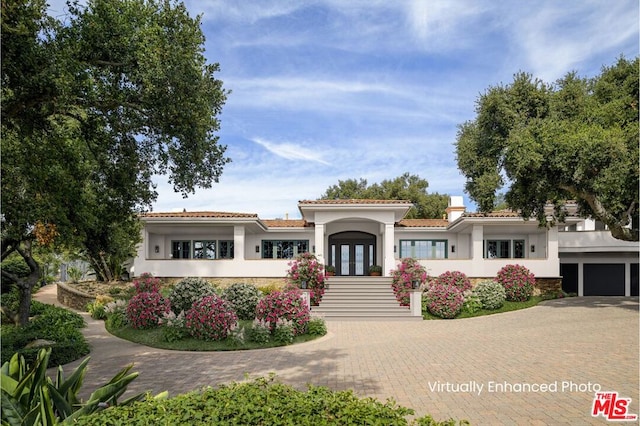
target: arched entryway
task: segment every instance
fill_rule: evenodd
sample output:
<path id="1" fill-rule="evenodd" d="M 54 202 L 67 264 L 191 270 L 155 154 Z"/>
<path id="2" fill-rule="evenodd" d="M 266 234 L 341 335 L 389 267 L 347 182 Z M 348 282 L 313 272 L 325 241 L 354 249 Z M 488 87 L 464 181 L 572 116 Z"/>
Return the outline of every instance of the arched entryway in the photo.
<path id="1" fill-rule="evenodd" d="M 368 275 L 370 266 L 375 264 L 376 256 L 376 239 L 375 235 L 363 232 L 353 231 L 348 231 L 333 234 L 329 236 L 329 264 L 335 266 L 337 276 L 355 276 Z"/>

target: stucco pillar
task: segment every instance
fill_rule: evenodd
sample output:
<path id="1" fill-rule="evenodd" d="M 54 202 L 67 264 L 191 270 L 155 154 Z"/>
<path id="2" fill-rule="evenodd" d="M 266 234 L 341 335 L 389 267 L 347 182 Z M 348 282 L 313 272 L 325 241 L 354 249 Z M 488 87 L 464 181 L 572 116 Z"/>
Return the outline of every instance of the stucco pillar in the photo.
<path id="1" fill-rule="evenodd" d="M 325 235 L 325 223 L 315 223 L 315 253 L 316 257 L 321 264 L 326 264 L 325 251 L 324 245 Z"/>
<path id="2" fill-rule="evenodd" d="M 473 225 L 472 232 L 472 251 L 471 249 L 472 270 L 471 275 L 475 277 L 483 277 L 484 275 L 483 241 L 484 237 L 483 225 Z"/>
<path id="3" fill-rule="evenodd" d="M 395 269 L 394 246 L 395 237 L 394 230 L 394 223 L 386 223 L 384 227 L 384 248 L 383 257 L 384 261 L 383 268 L 383 276 L 389 276 L 391 270 Z"/>
<path id="4" fill-rule="evenodd" d="M 234 261 L 245 261 L 245 229 L 244 225 L 235 225 L 234 228 Z"/>
<path id="5" fill-rule="evenodd" d="M 547 264 L 549 265 L 551 276 L 560 276 L 559 248 L 558 226 L 551 226 L 547 233 L 548 244 L 547 245 Z"/>

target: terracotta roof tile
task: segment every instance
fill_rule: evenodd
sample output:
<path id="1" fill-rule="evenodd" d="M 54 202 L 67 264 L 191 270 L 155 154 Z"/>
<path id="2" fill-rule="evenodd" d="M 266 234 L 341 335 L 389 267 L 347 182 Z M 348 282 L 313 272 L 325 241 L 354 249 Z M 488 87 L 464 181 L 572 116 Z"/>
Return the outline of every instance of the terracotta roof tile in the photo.
<path id="1" fill-rule="evenodd" d="M 310 226 L 306 220 L 299 219 L 295 220 L 271 219 L 266 220 L 261 221 L 270 228 L 273 227 L 305 227 Z"/>
<path id="2" fill-rule="evenodd" d="M 398 224 L 399 226 L 404 227 L 443 227 L 443 228 L 447 227 L 449 223 L 447 220 L 439 219 L 402 219 Z"/>
<path id="3" fill-rule="evenodd" d="M 472 213 L 464 213 L 462 217 L 490 217 L 499 218 L 516 217 L 520 217 L 520 213 L 509 210 L 502 210 L 500 211 L 495 211 L 487 213 L 478 212 Z"/>
<path id="4" fill-rule="evenodd" d="M 299 201 L 299 204 L 312 205 L 325 204 L 346 205 L 355 204 L 353 205 L 360 204 L 406 204 L 412 202 L 408 200 L 389 200 L 367 199 L 320 199 L 318 200 L 303 200 Z"/>
<path id="5" fill-rule="evenodd" d="M 254 218 L 258 218 L 258 214 L 244 213 L 221 212 L 205 211 L 190 211 L 188 212 L 153 212 L 143 213 L 139 216 L 143 218 Z"/>

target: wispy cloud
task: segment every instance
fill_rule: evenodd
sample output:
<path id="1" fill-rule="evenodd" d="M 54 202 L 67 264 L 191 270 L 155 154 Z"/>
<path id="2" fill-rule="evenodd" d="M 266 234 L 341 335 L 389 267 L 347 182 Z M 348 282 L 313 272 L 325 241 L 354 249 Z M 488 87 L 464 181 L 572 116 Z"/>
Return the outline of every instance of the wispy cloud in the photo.
<path id="1" fill-rule="evenodd" d="M 312 147 L 308 148 L 301 145 L 287 142 L 279 143 L 271 142 L 261 138 L 251 138 L 252 141 L 268 150 L 270 152 L 280 157 L 290 160 L 298 160 L 315 162 L 326 165 L 329 165 L 330 163 L 322 159 L 322 154 Z"/>

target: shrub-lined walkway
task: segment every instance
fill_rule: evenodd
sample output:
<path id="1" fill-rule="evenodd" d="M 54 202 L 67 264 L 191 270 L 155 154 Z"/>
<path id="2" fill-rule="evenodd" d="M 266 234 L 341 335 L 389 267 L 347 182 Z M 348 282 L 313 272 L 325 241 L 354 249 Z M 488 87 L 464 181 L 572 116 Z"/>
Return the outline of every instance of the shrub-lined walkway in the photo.
<path id="1" fill-rule="evenodd" d="M 308 383 L 327 386 L 333 389 L 354 389 L 359 396 L 372 396 L 384 400 L 392 396 L 399 404 L 415 409 L 417 415 L 432 414 L 436 419 L 465 418 L 476 424 L 605 424 L 603 418 L 593 419 L 590 414 L 594 391 L 584 388 L 590 384 L 600 384 L 603 391 L 618 391 L 621 397 L 632 397 L 631 412 L 638 414 L 639 316 L 637 298 L 611 297 L 587 297 L 551 300 L 529 309 L 484 317 L 441 321 L 327 321 L 329 334 L 321 339 L 299 345 L 253 351 L 202 353 L 169 351 L 144 347 L 113 337 L 104 330 L 104 323 L 84 315 L 89 325 L 84 332 L 93 349 L 84 388 L 91 389 L 105 381 L 126 364 L 133 362 L 140 375 L 130 386 L 130 391 L 151 390 L 154 394 L 167 389 L 174 395 L 209 385 L 243 380 L 246 372 L 252 377 L 276 373 L 280 381 L 302 388 Z M 492 382 L 503 385 L 540 385 L 558 383 L 556 392 L 490 392 L 487 388 Z M 47 286 L 34 297 L 42 302 L 55 303 L 55 286 Z M 462 385 L 483 386 L 482 392 L 463 392 Z M 75 362 L 65 367 L 68 372 L 79 363 Z M 563 383 L 573 388 L 562 390 Z"/>

